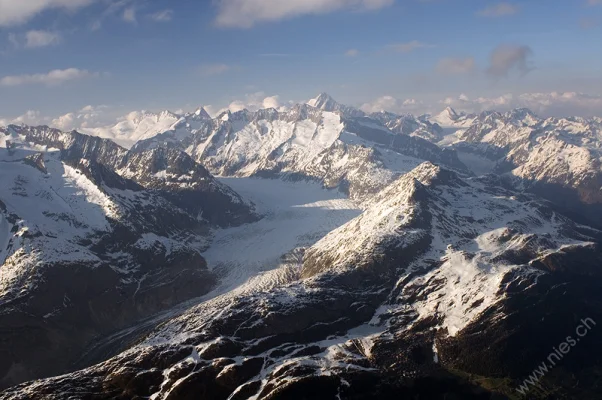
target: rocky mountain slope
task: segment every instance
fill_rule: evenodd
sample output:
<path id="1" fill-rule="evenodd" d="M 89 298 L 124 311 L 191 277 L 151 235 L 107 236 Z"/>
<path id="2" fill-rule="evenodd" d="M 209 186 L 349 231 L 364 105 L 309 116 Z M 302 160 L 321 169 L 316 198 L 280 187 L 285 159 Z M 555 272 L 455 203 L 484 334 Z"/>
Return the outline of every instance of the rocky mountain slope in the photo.
<path id="1" fill-rule="evenodd" d="M 363 214 L 330 234 L 306 251 L 301 263 L 285 265 L 232 292 L 202 304 L 157 328 L 134 348 L 106 362 L 72 374 L 19 386 L 3 393 L 3 398 L 57 399 L 82 396 L 93 398 L 211 399 L 392 398 L 402 397 L 488 399 L 510 394 L 514 385 L 549 353 L 550 347 L 567 334 L 561 321 L 578 311 L 571 319 L 601 317 L 600 278 L 600 231 L 576 224 L 535 199 L 504 189 L 496 177 L 463 178 L 456 173 L 425 162 L 393 183 L 372 199 Z M 570 363 L 560 368 L 560 374 L 541 383 L 560 399 L 575 393 L 573 378 L 593 382 L 600 361 L 590 357 L 588 365 Z M 593 334 L 574 354 L 598 352 L 602 344 Z M 595 383 L 580 384 L 578 395 L 591 398 L 596 389 Z"/>
<path id="2" fill-rule="evenodd" d="M 182 152 L 157 150 L 131 155 L 113 142 L 72 132 L 66 133 L 44 127 L 35 128 L 11 126 L 0 131 L 0 340 L 0 387 L 64 371 L 79 358 L 84 347 L 93 340 L 210 290 L 220 280 L 208 268 L 200 253 L 209 246 L 212 227 L 236 225 L 258 219 L 252 207 L 228 187 L 218 182 L 202 167 Z"/>

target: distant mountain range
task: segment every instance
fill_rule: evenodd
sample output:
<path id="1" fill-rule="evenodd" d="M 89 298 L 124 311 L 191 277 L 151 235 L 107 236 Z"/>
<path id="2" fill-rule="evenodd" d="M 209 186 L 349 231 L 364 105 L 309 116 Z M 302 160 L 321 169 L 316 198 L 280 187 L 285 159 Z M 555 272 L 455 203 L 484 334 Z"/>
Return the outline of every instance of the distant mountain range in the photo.
<path id="1" fill-rule="evenodd" d="M 136 142 L 136 148 L 167 143 L 185 151 L 215 174 L 243 176 L 273 173 L 301 174 L 323 180 L 327 187 L 346 185 L 355 188 L 353 170 L 370 165 L 373 174 L 380 176 L 384 183 L 378 183 L 378 178 L 370 180 L 376 191 L 392 180 L 395 175 L 383 179 L 391 171 L 398 173 L 406 172 L 420 160 L 427 160 L 460 171 L 465 167 L 478 174 L 492 172 L 506 176 L 523 189 L 529 189 L 550 200 L 564 199 L 559 205 L 566 211 L 578 210 L 598 224 L 602 222 L 597 204 L 601 203 L 600 151 L 602 144 L 602 118 L 540 118 L 527 109 L 518 109 L 505 113 L 491 111 L 478 114 L 459 113 L 449 107 L 436 116 L 397 115 L 385 112 L 367 114 L 358 109 L 340 104 L 327 94 L 323 93 L 305 104 L 297 105 L 285 112 L 269 109 L 256 111 L 224 112 L 212 120 L 203 109 L 180 116 L 167 112 L 148 114 L 132 120 L 129 131 L 119 124 L 113 128 L 125 142 Z M 346 160 L 356 166 L 340 166 L 346 173 L 334 171 L 329 162 L 365 144 L 371 149 L 378 149 L 382 154 L 351 154 Z M 333 113 L 330 121 L 320 120 L 320 112 Z M 403 161 L 398 154 L 416 159 Z M 378 163 L 384 164 L 385 173 L 379 170 Z M 327 155 L 337 150 L 338 156 Z M 372 189 L 358 188 L 360 192 Z"/>

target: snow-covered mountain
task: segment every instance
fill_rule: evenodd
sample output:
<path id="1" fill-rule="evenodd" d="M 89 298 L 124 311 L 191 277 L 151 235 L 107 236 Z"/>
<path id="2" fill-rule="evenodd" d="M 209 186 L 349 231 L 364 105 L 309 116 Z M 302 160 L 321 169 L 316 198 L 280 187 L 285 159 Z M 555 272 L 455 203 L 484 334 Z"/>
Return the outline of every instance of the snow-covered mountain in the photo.
<path id="1" fill-rule="evenodd" d="M 132 150 L 139 151 L 151 148 L 166 147 L 184 150 L 196 160 L 206 166 L 213 174 L 223 176 L 285 176 L 295 179 L 314 179 L 320 181 L 328 188 L 339 188 L 349 193 L 352 198 L 361 198 L 377 192 L 401 174 L 407 172 L 425 160 L 449 166 L 460 171 L 466 171 L 465 167 L 457 158 L 454 151 L 443 149 L 421 138 L 408 135 L 397 125 L 390 129 L 378 119 L 366 116 L 355 117 L 333 106 L 333 100 L 322 95 L 313 103 L 336 111 L 327 111 L 308 105 L 297 105 L 285 112 L 269 109 L 252 112 L 245 110 L 234 113 L 226 112 L 213 120 L 204 122 L 196 129 L 180 127 L 137 143 Z M 399 122 L 392 119 L 385 122 L 395 125 Z"/>
<path id="2" fill-rule="evenodd" d="M 106 362 L 68 375 L 18 386 L 4 393 L 8 399 L 23 395 L 33 398 L 59 399 L 84 393 L 98 399 L 141 396 L 156 399 L 210 399 L 361 398 L 431 397 L 494 398 L 490 390 L 512 395 L 513 385 L 543 359 L 557 340 L 566 336 L 564 325 L 557 323 L 577 309 L 594 320 L 602 315 L 600 309 L 575 294 L 593 296 L 600 286 L 587 277 L 600 277 L 600 232 L 581 226 L 558 214 L 543 203 L 503 188 L 494 176 L 468 179 L 426 162 L 400 178 L 371 200 L 363 214 L 331 233 L 307 250 L 301 263 L 268 272 L 245 287 L 203 303 L 158 327 L 136 346 Z M 573 348 L 577 354 L 600 351 L 600 342 L 590 341 L 587 348 Z M 565 373 L 580 373 L 584 379 L 595 375 L 569 364 Z M 588 399 L 595 393 L 590 385 L 580 393 Z M 555 385 L 555 394 L 571 393 L 568 389 Z M 541 380 L 542 385 L 554 384 L 554 378 Z M 498 382 L 493 388 L 484 382 Z M 543 330 L 547 335 L 532 334 Z"/>
<path id="3" fill-rule="evenodd" d="M 517 109 L 506 113 L 486 112 L 479 114 L 470 125 L 456 134 L 460 142 L 451 146 L 458 151 L 461 160 L 476 172 L 484 172 L 483 167 L 488 167 L 488 172 L 510 175 L 519 179 L 514 184 L 532 191 L 556 203 L 567 212 L 579 215 L 586 221 L 592 220 L 597 225 L 602 224 L 601 211 L 602 197 L 600 189 L 602 185 L 602 125 L 599 118 L 540 118 L 527 109 Z"/>
<path id="4" fill-rule="evenodd" d="M 399 134 L 419 137 L 435 143 L 439 142 L 444 137 L 444 131 L 440 126 L 435 123 L 430 122 L 427 118 L 420 117 L 416 117 L 412 115 L 396 115 L 396 114 L 382 111 L 384 112 L 374 113 L 369 116 L 379 121 L 392 131 Z"/>
<path id="5" fill-rule="evenodd" d="M 364 112 L 356 108 L 344 105 L 339 103 L 327 93 L 320 93 L 317 97 L 312 99 L 307 102 L 308 105 L 312 107 L 317 108 L 323 111 L 332 112 L 339 112 L 349 117 L 361 117 L 366 116 Z"/>
<path id="6" fill-rule="evenodd" d="M 128 148 L 140 140 L 151 138 L 161 133 L 175 128 L 179 126 L 195 125 L 199 121 L 207 120 L 211 118 L 204 108 L 200 107 L 194 113 L 178 114 L 168 111 L 163 111 L 159 113 L 155 113 L 144 111 L 135 111 L 128 114 L 120 121 L 113 126 L 103 127 L 98 127 L 87 129 L 86 133 L 93 135 L 112 139 L 117 143 Z"/>
<path id="7" fill-rule="evenodd" d="M 184 153 L 173 150 L 160 150 L 131 154 L 111 141 L 73 132 L 67 133 L 45 127 L 10 127 L 0 130 L 0 305 L 0 351 L 3 355 L 0 384 L 4 386 L 66 369 L 81 356 L 80 352 L 95 338 L 129 326 L 136 321 L 208 292 L 218 283 L 219 277 L 209 270 L 201 253 L 211 243 L 211 228 L 236 225 L 258 219 L 252 207 L 231 189 L 215 180 L 206 170 Z"/>
<path id="8" fill-rule="evenodd" d="M 443 111 L 438 114 L 429 118 L 431 122 L 436 123 L 442 127 L 447 128 L 464 128 L 470 126 L 475 119 L 475 115 L 468 115 L 464 113 L 458 113 L 452 108 L 448 106 Z"/>

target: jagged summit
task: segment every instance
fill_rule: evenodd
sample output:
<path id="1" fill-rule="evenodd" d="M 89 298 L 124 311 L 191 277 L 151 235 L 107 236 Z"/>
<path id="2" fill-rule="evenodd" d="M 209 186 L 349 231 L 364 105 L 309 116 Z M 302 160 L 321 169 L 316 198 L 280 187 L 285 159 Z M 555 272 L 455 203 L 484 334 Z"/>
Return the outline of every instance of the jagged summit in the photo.
<path id="1" fill-rule="evenodd" d="M 460 119 L 461 115 L 456 112 L 451 106 L 447 106 L 443 111 L 433 117 L 432 120 L 442 126 L 453 126 Z"/>
<path id="2" fill-rule="evenodd" d="M 537 115 L 527 108 L 516 108 L 506 113 L 506 117 L 512 121 L 510 122 L 517 122 L 524 123 L 528 125 L 532 125 L 537 123 L 541 119 Z"/>
<path id="3" fill-rule="evenodd" d="M 190 114 L 186 114 L 186 116 L 191 117 L 195 117 L 199 119 L 211 119 L 211 117 L 204 107 L 200 106 L 202 107 L 197 108 L 194 112 Z"/>
<path id="4" fill-rule="evenodd" d="M 345 117 L 362 117 L 366 115 L 364 112 L 357 108 L 345 105 L 340 103 L 336 101 L 333 97 L 326 93 L 320 93 L 316 98 L 309 100 L 306 104 L 317 109 L 328 112 L 338 112 L 342 113 Z"/>
<path id="5" fill-rule="evenodd" d="M 328 111 L 332 112 L 340 110 L 341 106 L 336 100 L 328 94 L 324 92 L 319 94 L 316 98 L 309 100 L 307 104 L 311 105 L 310 106 L 318 108 L 324 111 Z"/>
<path id="6" fill-rule="evenodd" d="M 443 112 L 443 113 L 447 114 L 451 119 L 456 119 L 460 116 L 458 114 L 452 107 L 448 106 L 448 108 L 447 106 Z"/>

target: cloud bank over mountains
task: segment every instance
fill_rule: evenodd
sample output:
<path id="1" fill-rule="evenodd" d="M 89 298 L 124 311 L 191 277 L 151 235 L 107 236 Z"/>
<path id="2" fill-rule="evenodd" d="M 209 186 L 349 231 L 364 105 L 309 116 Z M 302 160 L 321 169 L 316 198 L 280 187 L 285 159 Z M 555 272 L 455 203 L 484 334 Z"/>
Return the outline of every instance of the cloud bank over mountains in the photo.
<path id="1" fill-rule="evenodd" d="M 430 103 L 414 99 L 399 99 L 392 96 L 383 96 L 361 106 L 362 111 L 369 112 L 388 111 L 403 114 L 408 113 L 417 114 L 436 113 L 448 105 L 458 111 L 470 113 L 476 113 L 488 110 L 505 111 L 516 108 L 528 108 L 542 116 L 602 116 L 602 96 L 598 96 L 572 92 L 551 92 L 549 93 L 526 93 L 518 95 L 510 94 L 505 94 L 495 97 L 481 97 L 471 98 L 464 93 L 454 97 L 449 97 Z"/>

